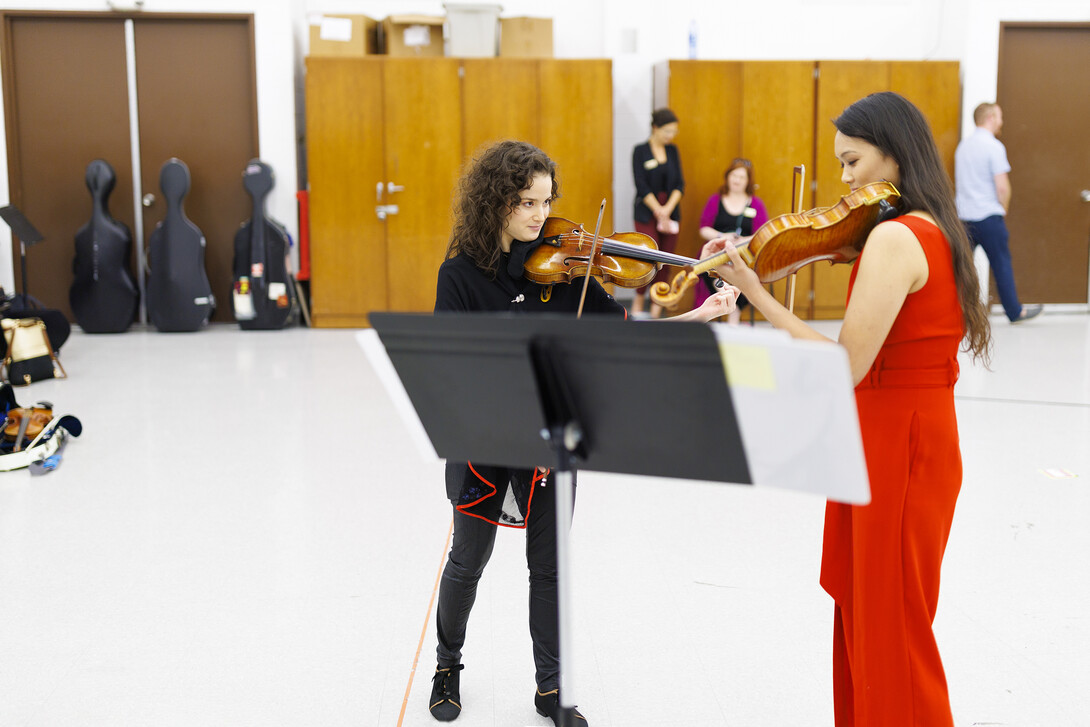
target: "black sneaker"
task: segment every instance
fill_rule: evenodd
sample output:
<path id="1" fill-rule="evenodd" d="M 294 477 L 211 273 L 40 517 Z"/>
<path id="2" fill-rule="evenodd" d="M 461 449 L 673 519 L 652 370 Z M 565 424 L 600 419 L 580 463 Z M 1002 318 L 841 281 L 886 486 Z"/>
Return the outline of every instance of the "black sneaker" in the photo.
<path id="1" fill-rule="evenodd" d="M 434 718 L 439 721 L 449 722 L 455 720 L 459 715 L 461 711 L 459 681 L 459 673 L 465 666 L 459 664 L 448 668 L 437 667 L 433 680 L 429 709 Z"/>
<path id="2" fill-rule="evenodd" d="M 561 727 L 561 709 L 559 705 L 558 690 L 554 689 L 543 694 L 539 689 L 536 693 L 534 702 L 538 713 L 543 716 L 549 717 L 557 727 Z M 581 727 L 589 724 L 586 719 L 574 706 L 571 709 L 571 715 L 573 722 Z"/>

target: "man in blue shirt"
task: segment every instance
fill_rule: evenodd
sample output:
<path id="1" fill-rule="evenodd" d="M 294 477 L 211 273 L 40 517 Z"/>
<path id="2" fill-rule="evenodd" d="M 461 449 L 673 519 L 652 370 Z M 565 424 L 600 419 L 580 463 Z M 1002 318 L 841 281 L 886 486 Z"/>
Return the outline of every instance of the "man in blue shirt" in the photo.
<path id="1" fill-rule="evenodd" d="M 1008 243 L 1009 233 L 1004 221 L 1011 200 L 1010 167 L 1004 145 L 996 138 L 1003 125 L 1002 110 L 996 103 L 982 103 L 974 111 L 975 132 L 958 145 L 955 156 L 956 202 L 960 219 L 965 223 L 971 242 L 984 248 L 997 284 L 998 292 L 1007 317 L 1013 322 L 1027 320 L 1041 313 L 1042 305 L 1022 305 L 1016 291 Z"/>

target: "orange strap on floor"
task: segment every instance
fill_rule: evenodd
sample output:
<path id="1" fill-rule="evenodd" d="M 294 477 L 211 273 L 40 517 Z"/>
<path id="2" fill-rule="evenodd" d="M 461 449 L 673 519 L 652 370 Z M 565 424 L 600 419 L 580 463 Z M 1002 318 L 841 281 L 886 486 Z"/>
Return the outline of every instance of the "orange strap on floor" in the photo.
<path id="1" fill-rule="evenodd" d="M 407 705 L 424 640 L 430 623 L 432 609 L 434 605 L 439 586 L 446 557 L 449 550 L 453 526 L 453 518 L 452 520 L 447 535 L 441 557 L 438 570 L 417 649 L 415 653 L 411 670 L 406 688 L 402 706 L 397 723 L 397 727 L 402 727 Z"/>

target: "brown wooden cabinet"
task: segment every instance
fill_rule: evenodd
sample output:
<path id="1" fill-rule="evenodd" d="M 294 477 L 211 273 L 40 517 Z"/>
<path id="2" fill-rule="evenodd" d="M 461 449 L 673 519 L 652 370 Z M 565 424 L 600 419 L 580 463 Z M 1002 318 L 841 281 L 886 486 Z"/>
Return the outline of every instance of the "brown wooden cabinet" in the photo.
<path id="1" fill-rule="evenodd" d="M 678 253 L 696 256 L 702 243 L 698 233 L 700 215 L 708 199 L 723 183 L 723 172 L 736 156 L 752 160 L 760 196 L 772 217 L 792 211 L 792 170 L 797 165 L 805 165 L 807 185 L 804 194 L 804 209 L 833 204 L 849 191 L 840 180 L 840 168 L 832 150 L 835 128 L 831 122 L 846 106 L 870 92 L 893 90 L 912 100 L 928 118 L 949 174 L 953 176 L 953 156 L 960 134 L 961 92 L 957 62 L 721 61 L 668 61 L 656 68 L 656 105 L 668 105 L 682 122 L 677 140 L 686 178 L 686 193 L 682 203 L 683 221 Z M 843 314 L 851 266 L 817 263 L 801 271 L 796 284 L 795 311 L 808 318 L 840 318 Z M 773 285 L 774 292 L 783 299 L 784 283 Z"/>
<path id="2" fill-rule="evenodd" d="M 308 58 L 306 85 L 307 141 L 310 213 L 312 319 L 317 327 L 366 327 L 370 311 L 430 311 L 434 304 L 436 274 L 449 240 L 451 202 L 462 165 L 482 146 L 507 137 L 525 140 L 545 150 L 557 162 L 561 196 L 552 213 L 579 221 L 593 219 L 602 198 L 611 198 L 612 162 L 611 63 L 607 60 L 404 58 Z"/>

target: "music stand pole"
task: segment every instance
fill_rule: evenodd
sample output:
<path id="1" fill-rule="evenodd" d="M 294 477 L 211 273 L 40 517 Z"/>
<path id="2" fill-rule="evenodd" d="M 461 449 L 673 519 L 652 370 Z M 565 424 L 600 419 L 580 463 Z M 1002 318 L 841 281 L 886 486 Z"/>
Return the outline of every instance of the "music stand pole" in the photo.
<path id="1" fill-rule="evenodd" d="M 566 470 L 560 463 L 566 459 L 560 452 L 561 445 L 558 449 L 558 467 L 554 481 L 556 503 L 557 571 L 558 606 L 558 634 L 559 662 L 558 681 L 559 685 L 558 698 L 562 716 L 561 727 L 574 727 L 574 705 L 570 704 L 568 670 L 564 664 L 570 664 L 573 646 L 571 616 L 571 579 L 569 570 L 570 556 L 569 534 L 571 529 L 574 500 L 574 468 L 570 464 Z"/>
<path id="2" fill-rule="evenodd" d="M 574 499 L 576 458 L 586 454 L 583 430 L 579 422 L 572 394 L 565 380 L 554 348 L 547 338 L 537 338 L 530 343 L 530 357 L 546 424 L 540 433 L 554 452 L 556 463 L 554 482 L 557 563 L 558 637 L 558 703 L 561 718 L 560 727 L 575 727 L 574 706 L 571 701 L 569 688 L 571 684 L 565 664 L 571 664 L 573 647 L 571 616 L 570 537 Z"/>

